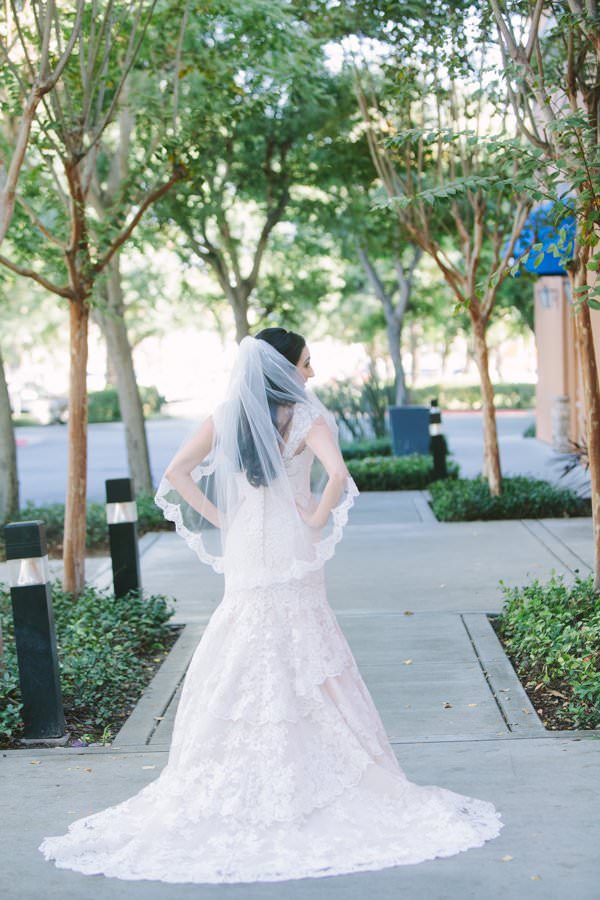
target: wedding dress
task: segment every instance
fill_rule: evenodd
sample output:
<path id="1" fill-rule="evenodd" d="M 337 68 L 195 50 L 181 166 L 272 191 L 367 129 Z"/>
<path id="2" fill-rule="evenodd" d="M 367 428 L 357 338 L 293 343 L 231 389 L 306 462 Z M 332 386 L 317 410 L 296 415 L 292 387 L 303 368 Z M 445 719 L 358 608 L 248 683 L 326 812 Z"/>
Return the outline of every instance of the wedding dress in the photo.
<path id="1" fill-rule="evenodd" d="M 260 587 L 257 565 L 277 566 L 287 524 L 276 508 L 268 509 L 269 491 L 250 486 L 243 472 L 237 475 L 244 498 L 229 534 L 224 559 L 225 593 L 212 615 L 188 668 L 176 717 L 168 761 L 160 776 L 126 801 L 75 822 L 64 836 L 46 837 L 39 849 L 60 867 L 126 879 L 152 879 L 168 882 L 248 882 L 326 876 L 416 863 L 478 847 L 499 834 L 502 824 L 493 804 L 436 786 L 411 783 L 401 769 L 352 653 L 326 597 L 323 562 L 332 555 L 358 491 L 350 478 L 343 499 L 334 510 L 332 530 L 319 546 L 318 559 L 299 576 Z M 302 503 L 308 501 L 313 453 L 303 441 L 319 410 L 297 404 L 283 452 L 283 462 L 296 498 Z M 177 509 L 163 499 L 164 513 L 185 530 Z"/>

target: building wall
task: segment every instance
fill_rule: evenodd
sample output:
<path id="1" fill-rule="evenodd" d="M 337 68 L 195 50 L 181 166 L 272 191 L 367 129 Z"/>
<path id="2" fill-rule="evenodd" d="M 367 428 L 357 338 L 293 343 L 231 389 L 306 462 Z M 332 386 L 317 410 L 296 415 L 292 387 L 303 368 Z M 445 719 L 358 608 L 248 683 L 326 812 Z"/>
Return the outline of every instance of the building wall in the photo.
<path id="1" fill-rule="evenodd" d="M 568 278 L 561 276 L 543 276 L 538 279 L 535 289 L 535 328 L 538 363 L 538 379 L 536 391 L 536 426 L 538 438 L 548 443 L 553 442 L 553 408 L 557 397 L 567 397 L 569 402 L 569 437 L 571 441 L 581 441 L 584 436 L 584 408 L 581 370 L 576 349 L 572 306 L 570 301 Z M 591 311 L 592 326 L 597 360 L 600 360 L 600 311 Z"/>

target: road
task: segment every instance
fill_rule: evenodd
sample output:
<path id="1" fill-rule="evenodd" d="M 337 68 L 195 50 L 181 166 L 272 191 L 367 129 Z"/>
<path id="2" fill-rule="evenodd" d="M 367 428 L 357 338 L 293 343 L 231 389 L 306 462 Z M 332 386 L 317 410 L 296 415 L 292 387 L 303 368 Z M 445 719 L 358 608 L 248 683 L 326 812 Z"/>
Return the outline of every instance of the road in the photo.
<path id="1" fill-rule="evenodd" d="M 22 427 L 17 429 L 18 457 L 21 503 L 29 500 L 41 504 L 64 501 L 67 470 L 67 428 L 59 425 Z M 534 420 L 531 412 L 502 412 L 497 416 L 502 462 L 505 474 L 529 474 L 555 481 L 561 472 L 551 448 L 535 439 L 523 439 L 523 431 Z M 103 501 L 105 479 L 127 476 L 126 452 L 124 430 L 121 423 L 90 424 L 89 431 L 88 478 L 88 499 Z M 471 477 L 480 472 L 482 455 L 482 421 L 480 413 L 449 413 L 444 415 L 443 426 L 453 456 L 459 462 L 463 476 Z M 150 420 L 147 424 L 153 475 L 156 484 L 176 450 L 198 425 L 192 420 L 177 418 Z"/>

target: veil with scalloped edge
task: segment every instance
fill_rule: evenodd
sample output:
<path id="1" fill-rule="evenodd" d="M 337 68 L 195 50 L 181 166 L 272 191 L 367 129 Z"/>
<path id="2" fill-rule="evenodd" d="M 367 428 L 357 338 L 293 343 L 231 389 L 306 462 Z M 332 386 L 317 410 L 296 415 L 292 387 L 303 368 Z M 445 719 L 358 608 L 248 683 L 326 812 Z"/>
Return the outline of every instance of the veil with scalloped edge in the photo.
<path id="1" fill-rule="evenodd" d="M 290 478 L 290 467 L 294 461 L 286 455 L 286 442 L 297 419 L 310 423 L 322 417 L 337 442 L 338 432 L 334 417 L 314 394 L 306 389 L 298 369 L 266 341 L 249 336 L 241 341 L 225 399 L 213 412 L 214 438 L 210 452 L 191 472 L 192 479 L 219 510 L 221 528 L 216 528 L 184 499 L 164 475 L 154 498 L 166 517 L 175 523 L 176 529 L 201 560 L 219 573 L 238 572 L 243 562 L 244 587 L 266 586 L 301 576 L 320 567 L 332 556 L 358 490 L 349 474 L 341 499 L 333 510 L 324 529 L 318 531 L 307 526 L 297 506 L 314 506 L 327 478 L 322 466 L 315 465 L 311 474 L 311 496 L 299 501 Z"/>

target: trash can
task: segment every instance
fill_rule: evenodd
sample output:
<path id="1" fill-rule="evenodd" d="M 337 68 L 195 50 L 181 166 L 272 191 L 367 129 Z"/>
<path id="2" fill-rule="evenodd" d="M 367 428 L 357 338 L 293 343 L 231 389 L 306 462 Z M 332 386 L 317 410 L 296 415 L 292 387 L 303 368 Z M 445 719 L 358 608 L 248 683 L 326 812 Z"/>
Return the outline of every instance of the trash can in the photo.
<path id="1" fill-rule="evenodd" d="M 407 455 L 413 453 L 426 454 L 430 453 L 430 409 L 426 406 L 390 406 L 389 411 L 389 418 L 393 453 L 397 456 Z"/>

